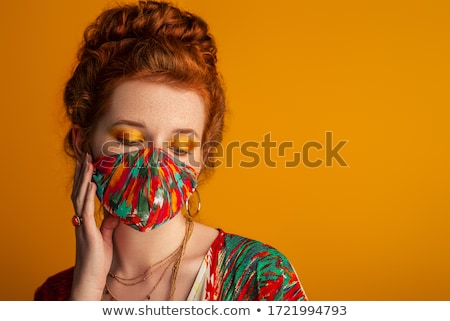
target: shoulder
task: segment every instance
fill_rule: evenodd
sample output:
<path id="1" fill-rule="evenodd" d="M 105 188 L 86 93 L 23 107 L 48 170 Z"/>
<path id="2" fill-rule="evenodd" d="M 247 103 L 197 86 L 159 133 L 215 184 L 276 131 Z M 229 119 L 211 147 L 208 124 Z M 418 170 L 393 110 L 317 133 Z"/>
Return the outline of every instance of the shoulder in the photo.
<path id="1" fill-rule="evenodd" d="M 279 251 L 273 247 L 265 243 L 238 235 L 221 231 L 219 234 L 220 242 L 219 247 L 223 255 L 226 255 L 227 260 L 232 261 L 236 263 L 245 265 L 246 267 L 258 265 L 262 262 L 268 262 L 277 263 L 287 262 L 287 258 Z"/>
<path id="2" fill-rule="evenodd" d="M 68 300 L 70 295 L 72 285 L 73 275 L 73 266 L 52 276 L 48 277 L 46 281 L 42 285 L 36 289 L 34 296 L 34 301 L 57 301 Z"/>
<path id="3" fill-rule="evenodd" d="M 298 277 L 292 265 L 285 255 L 275 248 L 265 243 L 234 234 L 226 233 L 220 230 L 219 235 L 216 241 L 213 245 L 212 249 L 216 257 L 216 269 L 224 283 L 224 293 L 231 295 L 228 299 L 245 300 L 297 300 L 306 299 Z"/>

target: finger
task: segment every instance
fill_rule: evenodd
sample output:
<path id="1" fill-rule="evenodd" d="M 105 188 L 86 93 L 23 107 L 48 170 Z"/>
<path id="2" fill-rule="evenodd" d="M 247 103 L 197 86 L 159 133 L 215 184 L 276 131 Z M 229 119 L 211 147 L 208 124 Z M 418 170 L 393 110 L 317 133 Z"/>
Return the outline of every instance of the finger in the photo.
<path id="1" fill-rule="evenodd" d="M 71 198 L 74 202 L 76 197 L 76 192 L 78 189 L 80 173 L 82 165 L 80 163 L 78 159 L 77 158 L 76 163 L 74 177 L 73 182 Z"/>
<path id="2" fill-rule="evenodd" d="M 74 189 L 77 190 L 78 190 L 82 179 L 82 174 L 84 171 L 86 166 L 87 156 L 87 152 L 83 157 L 81 161 L 79 161 L 79 169 L 78 174 L 74 183 Z"/>
<path id="3" fill-rule="evenodd" d="M 95 219 L 95 199 L 96 187 L 95 183 L 89 182 L 88 182 L 83 207 L 82 214 L 83 220 L 83 224 L 87 226 L 88 228 L 95 227 L 95 229 L 97 229 Z"/>
<path id="4" fill-rule="evenodd" d="M 112 244 L 112 236 L 115 229 L 118 225 L 120 221 L 118 217 L 111 215 L 107 215 L 109 216 L 106 216 L 101 225 L 100 229 L 103 239 L 106 244 Z"/>
<path id="5" fill-rule="evenodd" d="M 76 210 L 82 209 L 83 208 L 86 201 L 87 194 L 89 186 L 90 185 L 93 173 L 93 165 L 91 161 L 91 158 L 87 154 L 83 169 L 82 170 L 79 186 L 76 192 Z M 82 212 L 79 214 L 84 215 Z"/>

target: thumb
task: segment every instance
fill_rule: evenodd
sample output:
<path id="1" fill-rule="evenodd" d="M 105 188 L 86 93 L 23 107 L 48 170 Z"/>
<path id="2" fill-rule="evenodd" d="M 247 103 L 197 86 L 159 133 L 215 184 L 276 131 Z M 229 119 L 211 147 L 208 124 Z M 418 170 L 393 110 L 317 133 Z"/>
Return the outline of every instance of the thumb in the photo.
<path id="1" fill-rule="evenodd" d="M 107 215 L 109 216 L 106 216 L 101 225 L 100 230 L 103 238 L 105 242 L 111 243 L 112 239 L 112 235 L 115 229 L 118 225 L 120 221 L 118 217 L 111 215 Z"/>

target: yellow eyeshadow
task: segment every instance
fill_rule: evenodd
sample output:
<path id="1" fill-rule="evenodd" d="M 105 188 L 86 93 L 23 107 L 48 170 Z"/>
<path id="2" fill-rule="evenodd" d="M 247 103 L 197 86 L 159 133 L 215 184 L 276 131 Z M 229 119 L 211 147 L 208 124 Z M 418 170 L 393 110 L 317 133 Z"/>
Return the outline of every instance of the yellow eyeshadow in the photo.
<path id="1" fill-rule="evenodd" d="M 127 141 L 143 141 L 145 140 L 143 135 L 141 131 L 135 129 L 129 128 L 112 128 L 110 131 L 110 135 L 114 136 L 115 138 L 120 139 Z"/>
<path id="2" fill-rule="evenodd" d="M 192 135 L 179 135 L 170 142 L 170 147 L 185 151 L 191 150 L 195 148 L 196 147 L 200 147 L 200 143 L 193 138 Z"/>

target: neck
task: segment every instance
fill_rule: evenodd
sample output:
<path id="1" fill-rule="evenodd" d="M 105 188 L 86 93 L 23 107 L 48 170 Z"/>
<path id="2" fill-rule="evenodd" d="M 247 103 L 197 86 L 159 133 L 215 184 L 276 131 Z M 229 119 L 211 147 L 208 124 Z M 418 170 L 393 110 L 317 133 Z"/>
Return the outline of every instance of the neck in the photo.
<path id="1" fill-rule="evenodd" d="M 151 265 L 165 258 L 175 251 L 182 244 L 186 229 L 186 219 L 182 214 L 178 214 L 168 222 L 157 228 L 146 232 L 141 232 L 121 223 L 115 230 L 113 239 L 114 245 L 114 251 L 111 272 L 127 277 L 133 277 L 145 271 Z"/>

